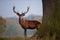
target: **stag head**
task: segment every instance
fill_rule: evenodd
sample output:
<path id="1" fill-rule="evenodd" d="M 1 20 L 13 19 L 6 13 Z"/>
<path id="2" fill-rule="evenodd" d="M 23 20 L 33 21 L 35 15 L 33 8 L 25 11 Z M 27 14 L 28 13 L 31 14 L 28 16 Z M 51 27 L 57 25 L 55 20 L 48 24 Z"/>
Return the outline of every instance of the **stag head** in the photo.
<path id="1" fill-rule="evenodd" d="M 20 15 L 20 13 L 15 11 L 15 6 L 13 6 L 13 12 L 17 14 L 19 16 L 25 16 L 26 12 L 27 14 L 29 10 L 29 7 L 27 7 L 27 11 L 23 12 L 22 11 Z"/>

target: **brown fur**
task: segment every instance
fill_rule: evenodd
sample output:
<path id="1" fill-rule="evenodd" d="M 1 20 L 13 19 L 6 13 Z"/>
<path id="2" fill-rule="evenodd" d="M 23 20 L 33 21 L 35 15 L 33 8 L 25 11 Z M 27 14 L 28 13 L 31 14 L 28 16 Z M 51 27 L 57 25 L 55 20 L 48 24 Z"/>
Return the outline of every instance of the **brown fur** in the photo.
<path id="1" fill-rule="evenodd" d="M 34 28 L 38 29 L 38 27 L 42 24 L 36 20 L 28 20 L 21 18 L 23 19 L 19 19 L 19 23 L 23 25 L 24 28 L 29 29 L 36 29 Z"/>

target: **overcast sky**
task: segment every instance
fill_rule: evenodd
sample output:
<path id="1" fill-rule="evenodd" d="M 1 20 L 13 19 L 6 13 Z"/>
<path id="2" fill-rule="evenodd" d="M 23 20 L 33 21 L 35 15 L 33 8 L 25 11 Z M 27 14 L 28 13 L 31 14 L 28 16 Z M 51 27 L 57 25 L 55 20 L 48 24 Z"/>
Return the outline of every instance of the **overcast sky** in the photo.
<path id="1" fill-rule="evenodd" d="M 27 6 L 29 6 L 30 7 L 29 12 L 25 15 L 27 16 L 31 14 L 42 16 L 43 15 L 42 12 L 42 0 L 0 0 L 0 16 L 7 17 L 17 17 L 17 16 L 13 11 L 12 9 L 14 5 L 16 7 L 16 11 L 21 12 L 26 10 Z"/>

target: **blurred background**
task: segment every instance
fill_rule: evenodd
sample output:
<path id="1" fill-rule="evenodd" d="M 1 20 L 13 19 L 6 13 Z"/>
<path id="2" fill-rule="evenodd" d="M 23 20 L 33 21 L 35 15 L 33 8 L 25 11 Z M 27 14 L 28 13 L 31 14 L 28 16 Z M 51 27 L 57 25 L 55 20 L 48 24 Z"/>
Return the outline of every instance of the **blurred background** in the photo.
<path id="1" fill-rule="evenodd" d="M 29 11 L 23 18 L 30 20 L 38 20 L 36 19 L 40 20 L 41 23 L 42 19 L 42 15 L 43 17 L 42 8 L 42 0 L 0 0 L 0 23 L 0 27 L 3 25 L 1 24 L 6 25 L 6 28 L 5 27 L 4 25 L 3 28 L 0 29 L 2 29 L 5 28 L 4 32 L 3 30 L 2 37 L 6 37 L 9 36 L 7 37 L 15 36 L 13 37 L 18 36 L 22 36 L 23 37 L 24 35 L 24 31 L 20 25 L 19 26 L 18 20 L 18 16 L 14 13 L 12 9 L 13 9 L 13 5 L 14 6 L 16 7 L 16 11 L 20 13 L 26 11 L 27 7 L 29 6 L 30 7 Z M 28 29 L 28 33 L 27 31 L 29 37 L 33 35 L 37 30 L 36 29 L 30 30 L 32 29 Z M 3 20 L 4 22 L 1 22 Z M 4 21 L 5 19 L 6 21 Z M 2 20 L 1 20 L 1 19 L 2 19 Z"/>

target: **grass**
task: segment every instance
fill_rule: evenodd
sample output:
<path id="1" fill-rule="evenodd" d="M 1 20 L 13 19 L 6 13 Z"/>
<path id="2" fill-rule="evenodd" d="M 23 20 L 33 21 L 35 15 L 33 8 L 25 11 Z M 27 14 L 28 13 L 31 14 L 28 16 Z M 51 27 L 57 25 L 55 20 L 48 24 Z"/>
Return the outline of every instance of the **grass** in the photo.
<path id="1" fill-rule="evenodd" d="M 25 38 L 23 37 L 0 37 L 0 40 L 25 40 Z M 31 37 L 27 37 L 26 40 L 36 40 L 36 38 L 35 37 L 29 38 Z"/>

